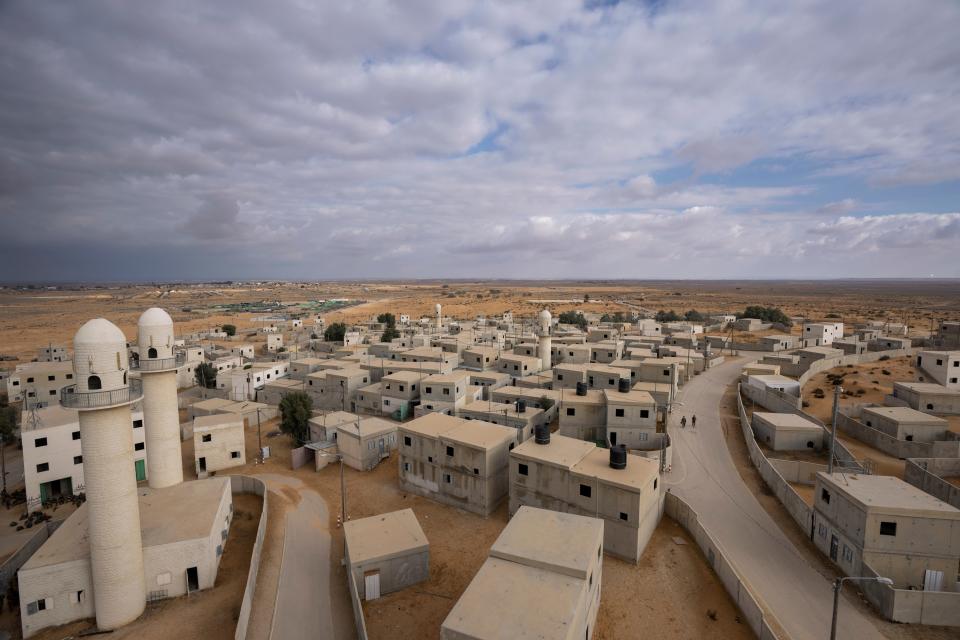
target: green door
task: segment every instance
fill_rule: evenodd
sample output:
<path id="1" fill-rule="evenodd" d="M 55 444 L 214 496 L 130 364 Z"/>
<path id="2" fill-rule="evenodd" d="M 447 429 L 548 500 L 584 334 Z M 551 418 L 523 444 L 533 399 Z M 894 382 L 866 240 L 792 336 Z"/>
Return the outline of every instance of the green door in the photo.
<path id="1" fill-rule="evenodd" d="M 139 482 L 146 480 L 145 460 L 136 460 L 135 463 L 136 480 Z"/>
<path id="2" fill-rule="evenodd" d="M 45 482 L 40 484 L 40 497 L 41 503 L 45 503 L 49 497 L 49 483 Z"/>

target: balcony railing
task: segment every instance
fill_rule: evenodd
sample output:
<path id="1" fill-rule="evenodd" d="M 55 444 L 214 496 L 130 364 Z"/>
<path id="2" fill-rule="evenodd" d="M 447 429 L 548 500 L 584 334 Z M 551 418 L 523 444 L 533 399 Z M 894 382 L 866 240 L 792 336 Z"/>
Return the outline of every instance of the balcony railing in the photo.
<path id="1" fill-rule="evenodd" d="M 186 361 L 186 354 L 182 352 L 177 352 L 174 357 L 166 358 L 130 358 L 130 366 L 132 370 L 138 370 L 142 372 L 162 371 L 163 370 L 174 369 L 184 365 Z"/>
<path id="2" fill-rule="evenodd" d="M 77 386 L 73 385 L 63 388 L 60 395 L 61 405 L 66 408 L 83 409 L 103 408 L 132 402 L 142 398 L 142 382 L 137 379 L 130 379 L 128 386 L 119 389 L 82 392 L 77 391 Z"/>

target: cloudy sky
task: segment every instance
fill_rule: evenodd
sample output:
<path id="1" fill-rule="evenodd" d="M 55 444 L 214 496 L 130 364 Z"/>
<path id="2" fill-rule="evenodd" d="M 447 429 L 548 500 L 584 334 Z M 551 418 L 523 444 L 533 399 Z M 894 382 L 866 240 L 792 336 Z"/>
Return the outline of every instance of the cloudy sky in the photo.
<path id="1" fill-rule="evenodd" d="M 0 12 L 0 280 L 447 277 L 642 278 L 960 276 L 960 3 L 950 0 L 641 2 L 404 0 L 61 1 L 5 0 Z"/>

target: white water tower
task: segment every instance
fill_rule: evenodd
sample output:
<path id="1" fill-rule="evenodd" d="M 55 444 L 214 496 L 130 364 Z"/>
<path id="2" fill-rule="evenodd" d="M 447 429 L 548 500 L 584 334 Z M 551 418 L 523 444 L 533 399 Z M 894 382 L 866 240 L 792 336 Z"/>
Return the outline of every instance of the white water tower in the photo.
<path id="1" fill-rule="evenodd" d="M 174 351 L 174 330 L 172 318 L 162 309 L 154 307 L 144 312 L 138 322 L 138 336 L 139 358 L 136 364 L 140 371 L 144 395 L 143 404 L 148 480 L 150 488 L 163 488 L 183 483 L 183 474 L 177 393 L 177 367 L 184 364 L 185 355 Z"/>
<path id="2" fill-rule="evenodd" d="M 61 402 L 64 407 L 78 409 L 87 502 L 90 556 L 97 626 L 101 630 L 116 629 L 137 619 L 144 612 L 146 597 L 140 518 L 134 462 L 134 447 L 130 405 L 142 397 L 140 381 L 128 379 L 128 361 L 126 339 L 122 331 L 109 321 L 99 318 L 86 322 L 75 335 L 73 368 L 76 384 L 62 391 Z"/>
<path id="3" fill-rule="evenodd" d="M 436 328 L 438 332 L 442 331 L 442 307 L 438 302 L 435 306 L 436 324 Z"/>
<path id="4" fill-rule="evenodd" d="M 552 338 L 551 334 L 552 328 L 552 316 L 548 310 L 544 309 L 538 315 L 539 322 L 538 339 L 538 355 L 542 362 L 542 370 L 547 371 L 552 370 Z"/>

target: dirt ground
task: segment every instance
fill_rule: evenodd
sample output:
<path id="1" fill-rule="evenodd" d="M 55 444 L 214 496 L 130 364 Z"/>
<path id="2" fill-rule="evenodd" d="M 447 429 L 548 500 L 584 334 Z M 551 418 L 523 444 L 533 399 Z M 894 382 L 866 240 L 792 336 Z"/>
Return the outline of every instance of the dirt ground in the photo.
<path id="1" fill-rule="evenodd" d="M 840 575 L 812 543 L 806 532 L 802 532 L 790 515 L 763 480 L 750 459 L 740 426 L 736 402 L 737 386 L 735 382 L 727 390 L 721 403 L 720 409 L 726 444 L 741 478 L 761 505 L 812 567 L 828 580 L 832 580 Z M 846 586 L 844 596 L 850 604 L 857 607 L 868 616 L 882 635 L 889 640 L 957 640 L 956 630 L 952 628 L 892 623 L 880 618 L 854 586 Z M 825 588 L 830 588 L 825 582 Z"/>
<path id="2" fill-rule="evenodd" d="M 312 282 L 308 283 L 125 285 L 97 288 L 74 286 L 56 290 L 0 288 L 0 354 L 31 360 L 38 348 L 49 343 L 68 343 L 79 326 L 88 319 L 101 316 L 111 319 L 132 339 L 137 318 L 147 307 L 160 305 L 173 315 L 179 335 L 229 322 L 241 329 L 252 327 L 254 314 L 225 311 L 221 304 L 269 301 L 278 314 L 285 311 L 280 304 L 339 298 L 363 303 L 324 315 L 330 321 L 361 321 L 384 311 L 410 314 L 412 318 L 433 314 L 433 304 L 442 303 L 445 315 L 460 318 L 500 314 L 509 310 L 517 317 L 532 318 L 545 305 L 556 313 L 573 309 L 596 312 L 673 310 L 681 314 L 693 308 L 704 313 L 733 313 L 751 305 L 776 306 L 790 314 L 825 320 L 828 315 L 848 323 L 869 319 L 905 321 L 920 333 L 929 331 L 937 319 L 960 319 L 960 282 L 836 281 L 825 282 L 697 281 L 602 282 L 448 281 L 376 282 Z M 12 369 L 15 360 L 1 365 Z M 744 339 L 754 339 L 760 334 L 748 335 Z"/>
<path id="3" fill-rule="evenodd" d="M 811 377 L 803 389 L 803 400 L 810 404 L 805 410 L 828 424 L 832 423 L 833 385 L 826 376 L 843 374 L 842 386 L 845 392 L 840 397 L 840 406 L 845 407 L 871 403 L 882 405 L 885 396 L 893 393 L 893 382 L 917 381 L 917 372 L 909 357 L 900 357 L 887 360 L 850 366 L 839 367 L 818 373 Z M 814 396 L 815 389 L 822 389 L 824 398 L 818 398 Z"/>
<path id="4" fill-rule="evenodd" d="M 249 567 L 249 563 L 262 506 L 262 499 L 256 495 L 240 494 L 233 497 L 235 514 L 214 587 L 186 596 L 164 600 L 147 606 L 145 613 L 134 622 L 109 634 L 110 638 L 146 640 L 167 640 L 173 632 L 179 637 L 229 640 L 233 638 Z M 85 620 L 46 630 L 32 637 L 41 640 L 59 640 L 76 636 L 93 627 L 93 620 Z M 20 638 L 19 615 L 13 628 L 3 627 L 13 633 L 13 638 Z"/>

